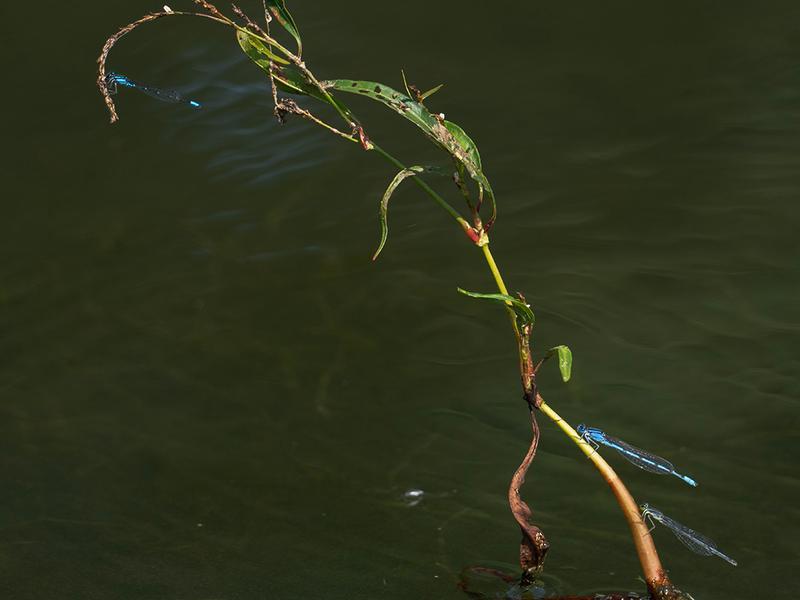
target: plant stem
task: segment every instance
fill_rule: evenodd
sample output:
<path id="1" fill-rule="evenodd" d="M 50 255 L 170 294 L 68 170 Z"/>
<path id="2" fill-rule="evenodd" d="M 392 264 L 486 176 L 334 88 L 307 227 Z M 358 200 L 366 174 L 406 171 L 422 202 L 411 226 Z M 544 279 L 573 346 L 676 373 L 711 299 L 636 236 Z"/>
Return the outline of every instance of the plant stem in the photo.
<path id="1" fill-rule="evenodd" d="M 505 295 L 509 295 L 508 290 L 503 280 L 502 276 L 490 250 L 488 243 L 482 247 L 483 253 L 500 292 Z"/>
<path id="2" fill-rule="evenodd" d="M 574 429 L 555 412 L 537 392 L 537 407 L 559 426 L 562 430 L 594 464 L 611 488 L 629 525 L 637 552 L 642 566 L 644 576 L 651 594 L 656 598 L 660 588 L 669 584 L 669 580 L 662 566 L 649 530 L 641 518 L 637 504 L 617 474 L 593 448 L 578 436 Z M 414 182 L 465 228 L 470 226 L 457 211 L 425 182 L 418 177 L 413 177 Z M 485 259 L 499 291 L 505 295 L 509 295 L 508 289 L 489 247 L 489 242 L 480 246 Z M 520 349 L 520 362 L 524 362 L 522 342 L 527 345 L 529 340 L 523 340 L 516 321 L 515 313 L 508 307 L 507 312 Z M 372 141 L 372 149 L 397 168 L 402 170 L 407 168 L 403 163 Z"/>
<path id="3" fill-rule="evenodd" d="M 619 477 L 597 451 L 579 436 L 575 430 L 564 420 L 542 398 L 538 409 L 546 415 L 572 440 L 594 465 L 609 485 L 617 500 L 629 525 L 643 571 L 644 577 L 651 592 L 661 586 L 668 581 L 666 575 L 659 558 L 649 529 L 642 519 L 637 504 Z"/>
<path id="4" fill-rule="evenodd" d="M 661 564 L 648 528 L 642 520 L 637 504 L 616 473 L 588 443 L 579 437 L 575 430 L 552 409 L 536 391 L 535 378 L 536 373 L 531 357 L 530 335 L 531 325 L 518 325 L 516 315 L 507 301 L 507 312 L 517 341 L 525 398 L 532 410 L 536 408 L 548 416 L 580 449 L 600 472 L 611 488 L 629 525 L 650 593 L 655 598 L 677 597 L 669 595 L 674 591 Z M 396 168 L 403 170 L 407 168 L 402 162 L 369 140 L 354 115 L 348 107 L 334 98 L 308 68 L 303 60 L 260 29 L 236 7 L 237 14 L 258 29 L 258 33 L 241 26 L 221 13 L 208 0 L 194 0 L 211 14 L 169 10 L 149 14 L 119 30 L 107 40 L 98 59 L 98 85 L 110 112 L 112 124 L 117 120 L 116 110 L 105 80 L 105 63 L 111 49 L 120 38 L 144 23 L 169 15 L 196 16 L 222 23 L 264 43 L 269 47 L 269 74 L 272 85 L 273 99 L 279 106 L 272 69 L 273 62 L 294 64 L 354 132 L 350 136 L 293 103 L 282 108 L 310 120 L 343 138 L 355 143 L 361 142 L 365 149 L 374 150 Z M 479 184 L 480 196 L 474 210 L 471 205 L 469 194 L 460 184 L 463 173 L 459 173 L 456 180 L 473 214 L 473 226 L 440 195 L 419 177 L 413 177 L 414 182 L 458 223 L 473 242 L 480 247 L 497 287 L 502 294 L 508 296 L 509 292 L 489 247 L 488 232 L 495 220 L 496 205 L 493 191 L 486 181 L 486 190 L 492 202 L 492 216 L 483 228 L 478 214 L 483 198 L 483 186 Z M 530 531 L 532 564 L 540 567 L 548 546 L 539 529 L 527 522 L 531 510 L 519 497 L 519 488 L 534 457 L 539 437 L 535 414 L 531 411 L 533 438 L 528 454 L 512 480 L 509 497 L 514 513 L 524 531 Z M 285 59 L 275 54 L 274 50 L 283 55 Z M 359 139 L 355 138 L 355 132 L 359 132 Z"/>
<path id="5" fill-rule="evenodd" d="M 505 295 L 510 295 L 501 274 L 492 254 L 488 243 L 481 247 L 483 254 L 498 288 L 501 293 Z M 522 340 L 514 311 L 508 306 L 507 311 L 518 345 L 520 344 Z M 520 348 L 520 357 L 521 365 L 523 359 L 522 352 L 522 348 Z"/>
<path id="6" fill-rule="evenodd" d="M 649 529 L 643 521 L 636 502 L 619 477 L 597 451 L 578 435 L 576 431 L 551 408 L 537 392 L 536 397 L 536 405 L 540 411 L 550 418 L 579 448 L 589 459 L 604 478 L 613 492 L 629 526 L 636 549 L 643 571 L 644 578 L 653 597 L 659 597 L 659 589 L 669 585 L 669 580 L 660 561 Z M 499 291 L 508 296 L 508 290 L 487 243 L 482 249 L 485 258 Z M 509 310 L 518 342 L 520 341 L 520 335 L 513 312 Z M 527 350 L 520 345 L 520 361 L 524 361 L 523 353 Z M 529 340 L 524 340 L 526 345 Z"/>

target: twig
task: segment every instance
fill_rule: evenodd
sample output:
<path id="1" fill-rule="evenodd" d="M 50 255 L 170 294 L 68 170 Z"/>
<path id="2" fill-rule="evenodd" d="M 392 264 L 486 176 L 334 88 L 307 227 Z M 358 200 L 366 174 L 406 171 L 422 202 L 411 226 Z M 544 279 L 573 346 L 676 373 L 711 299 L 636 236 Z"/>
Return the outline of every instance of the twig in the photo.
<path id="1" fill-rule="evenodd" d="M 148 14 L 139 19 L 124 26 L 107 39 L 97 60 L 98 68 L 97 84 L 103 97 L 110 114 L 110 120 L 112 124 L 119 120 L 114 101 L 108 87 L 106 79 L 106 63 L 110 52 L 119 39 L 123 37 L 141 25 L 168 16 L 195 16 L 209 19 L 230 25 L 231 21 L 214 8 L 214 14 L 172 11 L 159 11 Z M 208 4 L 195 0 L 201 5 Z"/>
<path id="2" fill-rule="evenodd" d="M 266 31 L 262 29 L 260 25 L 254 21 L 241 10 L 237 5 L 232 3 L 231 6 L 234 13 L 238 16 L 245 21 L 246 26 L 254 32 L 259 34 L 265 37 L 269 37 L 269 35 Z"/>
<path id="3" fill-rule="evenodd" d="M 206 0 L 194 0 L 195 4 L 199 5 L 206 10 L 212 15 L 220 20 L 221 20 L 230 24 L 234 23 L 218 9 L 212 4 Z"/>
<path id="4" fill-rule="evenodd" d="M 352 134 L 347 134 L 339 130 L 320 119 L 307 110 L 302 108 L 293 100 L 285 98 L 277 101 L 275 108 L 275 113 L 280 122 L 283 123 L 287 114 L 295 114 L 311 121 L 317 124 L 331 132 L 351 142 L 359 143 L 359 140 Z"/>
<path id="5" fill-rule="evenodd" d="M 98 66 L 98 71 L 97 84 L 104 99 L 110 113 L 110 122 L 113 124 L 119 120 L 114 101 L 108 87 L 106 79 L 106 63 L 109 53 L 118 40 L 142 24 L 167 16 L 172 16 L 171 12 L 162 11 L 149 14 L 123 27 L 107 39 L 97 60 Z"/>

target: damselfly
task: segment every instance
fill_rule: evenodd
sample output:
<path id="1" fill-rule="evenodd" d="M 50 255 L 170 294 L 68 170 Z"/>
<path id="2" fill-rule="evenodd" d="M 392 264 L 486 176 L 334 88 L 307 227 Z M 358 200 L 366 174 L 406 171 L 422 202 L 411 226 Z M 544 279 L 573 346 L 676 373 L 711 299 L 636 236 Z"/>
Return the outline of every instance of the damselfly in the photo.
<path id="1" fill-rule="evenodd" d="M 640 506 L 642 513 L 642 518 L 647 519 L 651 526 L 651 532 L 655 525 L 652 520 L 657 521 L 671 530 L 680 541 L 691 550 L 698 554 L 708 556 L 718 556 L 732 565 L 737 566 L 737 562 L 717 549 L 716 544 L 710 539 L 704 536 L 668 517 L 658 510 L 645 503 Z"/>
<path id="2" fill-rule="evenodd" d="M 138 83 L 133 81 L 127 77 L 116 73 L 109 73 L 106 77 L 106 83 L 109 93 L 116 94 L 119 86 L 136 89 L 152 97 L 165 102 L 174 103 L 184 103 L 194 108 L 201 108 L 201 104 L 193 100 L 185 98 L 181 93 L 173 90 L 166 90 Z"/>
<path id="3" fill-rule="evenodd" d="M 600 443 L 617 451 L 631 463 L 642 469 L 653 473 L 674 475 L 695 488 L 698 484 L 690 477 L 677 473 L 672 463 L 660 457 L 633 446 L 619 439 L 607 435 L 600 429 L 580 424 L 577 429 L 578 435 L 588 443 L 598 449 Z"/>

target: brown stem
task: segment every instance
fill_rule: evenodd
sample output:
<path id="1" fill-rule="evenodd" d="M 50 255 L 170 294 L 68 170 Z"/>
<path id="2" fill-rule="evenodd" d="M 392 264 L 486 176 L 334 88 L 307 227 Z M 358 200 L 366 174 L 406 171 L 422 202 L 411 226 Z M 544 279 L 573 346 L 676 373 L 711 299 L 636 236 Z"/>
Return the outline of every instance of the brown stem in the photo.
<path id="1" fill-rule="evenodd" d="M 235 4 L 231 4 L 232 11 L 244 21 L 247 28 L 256 33 L 265 37 L 269 37 L 269 35 L 258 23 L 254 21 L 246 14 L 242 10 L 239 6 Z"/>
<path id="2" fill-rule="evenodd" d="M 520 545 L 520 564 L 523 570 L 522 579 L 523 584 L 531 582 L 534 575 L 542 570 L 544 561 L 549 545 L 541 529 L 532 523 L 532 512 L 528 504 L 523 501 L 520 494 L 520 489 L 525 481 L 525 477 L 537 451 L 540 434 L 535 414 L 531 406 L 530 413 L 532 432 L 532 438 L 530 446 L 522 462 L 512 477 L 508 492 L 509 503 L 515 519 L 519 525 L 522 533 L 522 539 Z"/>
<path id="3" fill-rule="evenodd" d="M 171 14 L 167 12 L 156 12 L 147 15 L 123 27 L 110 37 L 106 41 L 97 60 L 98 66 L 98 73 L 97 84 L 104 99 L 110 113 L 110 122 L 114 123 L 119 120 L 113 99 L 107 85 L 105 67 L 108 55 L 114 45 L 119 39 L 139 26 L 143 24 Z"/>

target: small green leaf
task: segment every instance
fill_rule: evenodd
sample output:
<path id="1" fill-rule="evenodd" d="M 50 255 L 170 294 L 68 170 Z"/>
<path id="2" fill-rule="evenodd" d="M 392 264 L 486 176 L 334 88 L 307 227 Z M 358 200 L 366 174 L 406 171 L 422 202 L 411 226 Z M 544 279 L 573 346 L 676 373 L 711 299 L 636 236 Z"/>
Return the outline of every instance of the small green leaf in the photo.
<path id="1" fill-rule="evenodd" d="M 297 44 L 297 52 L 298 56 L 302 56 L 302 43 L 298 28 L 291 14 L 285 4 L 284 0 L 266 0 L 267 7 L 276 19 L 294 38 Z"/>
<path id="2" fill-rule="evenodd" d="M 572 363 L 572 354 L 570 348 L 564 345 L 560 345 L 549 350 L 545 356 L 545 360 L 556 354 L 558 355 L 559 368 L 562 378 L 565 383 L 569 381 L 571 377 Z"/>
<path id="3" fill-rule="evenodd" d="M 420 95 L 420 99 L 423 100 L 423 101 L 437 92 L 445 85 L 441 84 L 425 92 Z"/>
<path id="4" fill-rule="evenodd" d="M 517 317 L 518 321 L 521 326 L 529 325 L 533 326 L 535 323 L 535 317 L 529 305 L 518 298 L 503 294 L 497 293 L 492 293 L 486 294 L 467 291 L 458 287 L 458 292 L 473 298 L 490 300 L 501 304 L 513 310 Z"/>

